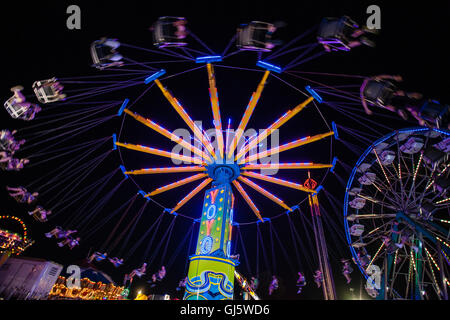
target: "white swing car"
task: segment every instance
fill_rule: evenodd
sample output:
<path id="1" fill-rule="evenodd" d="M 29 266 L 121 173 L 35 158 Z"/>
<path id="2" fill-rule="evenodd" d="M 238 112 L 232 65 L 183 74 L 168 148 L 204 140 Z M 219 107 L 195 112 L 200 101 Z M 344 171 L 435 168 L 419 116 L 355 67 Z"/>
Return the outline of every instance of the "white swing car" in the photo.
<path id="1" fill-rule="evenodd" d="M 116 50 L 121 44 L 115 39 L 111 39 L 104 38 L 95 41 L 91 44 L 90 51 L 93 62 L 93 66 L 101 70 L 110 67 L 123 65 L 123 62 L 120 60 L 123 58 Z"/>
<path id="2" fill-rule="evenodd" d="M 182 40 L 186 38 L 187 34 L 185 26 L 187 23 L 186 19 L 182 17 L 175 17 L 165 16 L 159 18 L 150 29 L 153 33 L 153 44 L 159 48 L 172 47 L 182 47 L 187 45 L 187 42 Z"/>
<path id="3" fill-rule="evenodd" d="M 271 30 L 276 30 L 275 25 L 270 23 L 263 22 L 257 21 L 252 21 L 247 25 L 243 25 L 238 29 L 237 38 L 237 47 L 241 50 L 253 51 L 266 52 L 270 52 L 274 45 L 271 41 Z"/>
<path id="4" fill-rule="evenodd" d="M 39 102 L 44 103 L 50 103 L 60 101 L 65 99 L 66 95 L 61 93 L 62 87 L 59 83 L 55 77 L 46 80 L 36 81 L 33 83 L 32 87 Z"/>

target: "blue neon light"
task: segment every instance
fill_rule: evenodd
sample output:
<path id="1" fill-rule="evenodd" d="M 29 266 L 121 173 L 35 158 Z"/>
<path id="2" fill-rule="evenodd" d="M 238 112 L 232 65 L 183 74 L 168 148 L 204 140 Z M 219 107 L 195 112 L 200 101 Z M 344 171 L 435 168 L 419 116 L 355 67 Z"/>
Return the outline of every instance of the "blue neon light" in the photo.
<path id="1" fill-rule="evenodd" d="M 217 62 L 221 62 L 222 60 L 222 56 L 216 55 L 211 55 L 209 56 L 205 56 L 197 57 L 195 61 L 197 63 L 206 63 Z"/>
<path id="2" fill-rule="evenodd" d="M 147 198 L 145 198 L 146 194 L 143 190 L 139 190 L 138 193 L 142 195 L 143 198 L 144 196 L 145 200 Z"/>
<path id="3" fill-rule="evenodd" d="M 339 138 L 337 126 L 335 122 L 333 120 L 332 124 L 333 132 L 334 132 L 334 136 L 336 140 L 339 140 Z"/>
<path id="4" fill-rule="evenodd" d="M 116 134 L 114 134 L 112 135 L 113 143 L 113 150 L 116 150 L 117 148 L 116 141 L 117 143 L 117 138 Z"/>
<path id="5" fill-rule="evenodd" d="M 275 73 L 280 73 L 282 72 L 282 68 L 278 66 L 274 65 L 264 61 L 258 60 L 260 61 L 257 61 L 256 65 L 267 70 L 277 72 Z"/>
<path id="6" fill-rule="evenodd" d="M 124 166 L 122 165 L 120 165 L 120 168 L 126 179 L 128 179 L 128 175 L 124 173 L 127 171 L 126 170 Z"/>
<path id="7" fill-rule="evenodd" d="M 308 86 L 305 87 L 305 88 L 318 103 L 322 103 L 323 101 L 322 97 L 313 89 L 308 85 Z"/>
<path id="8" fill-rule="evenodd" d="M 317 195 L 323 188 L 323 186 L 321 185 L 315 189 L 315 191 L 314 195 Z"/>
<path id="9" fill-rule="evenodd" d="M 336 158 L 338 157 L 334 157 L 332 162 L 332 166 L 330 170 L 331 173 L 333 173 L 338 159 Z"/>
<path id="10" fill-rule="evenodd" d="M 124 110 L 129 102 L 129 100 L 127 97 L 123 102 L 121 107 L 118 112 L 118 116 L 121 116 L 122 115 Z"/>
<path id="11" fill-rule="evenodd" d="M 161 70 L 153 74 L 146 78 L 144 82 L 146 83 L 144 84 L 148 84 L 153 81 L 165 74 L 167 72 L 163 69 L 161 69 Z"/>

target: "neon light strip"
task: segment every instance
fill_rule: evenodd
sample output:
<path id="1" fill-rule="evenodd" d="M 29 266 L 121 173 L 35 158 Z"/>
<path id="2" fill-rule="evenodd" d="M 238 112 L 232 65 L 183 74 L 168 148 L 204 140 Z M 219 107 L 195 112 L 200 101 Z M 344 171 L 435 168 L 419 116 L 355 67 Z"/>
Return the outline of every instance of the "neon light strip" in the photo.
<path id="1" fill-rule="evenodd" d="M 380 160 L 377 152 L 376 149 L 373 149 L 374 153 L 376 156 L 378 162 L 382 170 L 386 180 L 388 181 L 389 185 L 391 185 L 391 183 L 388 177 Z"/>
<path id="2" fill-rule="evenodd" d="M 273 201 L 281 206 L 285 209 L 291 211 L 291 210 L 283 201 L 272 194 L 266 190 L 250 180 L 242 176 L 239 176 L 238 179 L 242 182 L 246 184 L 257 191 Z"/>
<path id="3" fill-rule="evenodd" d="M 305 108 L 313 99 L 313 97 L 310 97 L 298 105 L 293 109 L 288 111 L 260 134 L 244 148 L 239 151 L 235 158 L 236 161 L 243 156 L 252 148 L 259 142 L 263 141 L 265 139 L 273 133 L 273 131 L 279 128 L 288 121 Z"/>
<path id="4" fill-rule="evenodd" d="M 275 154 L 291 149 L 307 144 L 323 139 L 334 134 L 332 131 L 327 133 L 321 134 L 315 136 L 302 138 L 283 145 L 282 146 L 273 148 L 267 151 L 262 152 L 252 156 L 248 157 L 243 161 L 241 162 L 246 163 L 251 162 L 259 159 L 267 157 L 273 154 Z"/>
<path id="5" fill-rule="evenodd" d="M 206 171 L 206 168 L 201 166 L 184 166 L 180 167 L 176 167 L 154 168 L 148 168 L 130 171 L 125 172 L 125 174 L 136 175 L 156 174 L 163 173 L 170 173 L 189 172 L 193 172 Z"/>
<path id="6" fill-rule="evenodd" d="M 236 180 L 232 181 L 233 184 L 244 199 L 250 207 L 256 216 L 263 222 L 264 222 L 260 214 L 260 212 L 254 203 L 242 187 L 240 183 L 237 181 Z"/>
<path id="7" fill-rule="evenodd" d="M 437 270 L 440 271 L 440 269 L 436 262 L 433 258 L 429 252 L 426 247 L 424 248 L 428 256 L 433 263 Z"/>
<path id="8" fill-rule="evenodd" d="M 255 172 L 245 171 L 247 172 L 242 172 L 242 176 L 243 175 L 261 180 L 284 186 L 287 187 L 311 193 L 316 193 L 316 191 L 312 189 L 307 188 L 300 184 L 273 177 L 256 173 Z"/>
<path id="9" fill-rule="evenodd" d="M 177 99 L 173 97 L 170 93 L 161 83 L 157 78 L 155 82 L 169 102 L 181 117 L 193 132 L 195 136 L 196 136 L 215 159 L 217 160 L 215 153 L 213 148 L 207 139 L 203 135 L 200 129 L 196 126 L 194 122 L 185 110 L 177 100 Z"/>
<path id="10" fill-rule="evenodd" d="M 148 84 L 153 81 L 157 79 L 166 73 L 167 72 L 163 69 L 160 70 L 153 74 L 147 77 L 144 82 L 146 83 L 144 84 Z"/>
<path id="11" fill-rule="evenodd" d="M 116 145 L 119 146 L 132 150 L 138 151 L 155 155 L 157 155 L 169 158 L 197 164 L 206 165 L 204 162 L 199 159 L 187 156 L 185 156 L 170 152 L 145 146 L 125 143 L 117 142 L 116 141 Z"/>
<path id="12" fill-rule="evenodd" d="M 123 112 L 130 100 L 127 97 L 123 102 L 118 112 L 118 116 L 120 116 L 124 113 Z"/>
<path id="13" fill-rule="evenodd" d="M 369 269 L 373 262 L 376 258 L 380 251 L 383 247 L 384 245 L 384 241 L 379 248 L 375 255 L 370 262 L 366 269 L 366 273 L 368 269 Z"/>
<path id="14" fill-rule="evenodd" d="M 416 169 L 414 173 L 413 180 L 414 182 L 416 179 L 416 178 L 420 165 L 423 155 L 423 153 L 421 153 L 420 156 Z"/>
<path id="15" fill-rule="evenodd" d="M 331 168 L 333 164 L 321 164 L 309 162 L 304 162 L 306 163 L 286 163 L 264 164 L 248 164 L 241 167 L 241 170 L 245 170 L 274 169 L 314 169 Z"/>
<path id="16" fill-rule="evenodd" d="M 249 104 L 248 104 L 240 123 L 237 129 L 234 137 L 231 143 L 230 148 L 228 151 L 227 158 L 231 159 L 239 141 L 241 138 L 251 116 L 254 110 L 261 95 L 270 72 L 268 69 L 264 74 L 262 79 L 259 84 L 256 91 L 252 95 Z"/>
<path id="17" fill-rule="evenodd" d="M 196 147 L 187 142 L 183 139 L 181 137 L 177 136 L 171 132 L 160 125 L 149 119 L 143 117 L 136 113 L 134 113 L 127 109 L 123 111 L 138 121 L 143 124 L 164 136 L 172 141 L 173 141 L 190 151 L 207 160 L 208 161 L 213 161 L 210 157 L 202 151 Z"/>
<path id="18" fill-rule="evenodd" d="M 175 212 L 176 211 L 180 208 L 193 197 L 208 185 L 213 179 L 209 178 L 205 180 L 194 189 L 185 197 L 177 204 L 175 208 L 172 209 L 171 213 Z"/>
<path id="19" fill-rule="evenodd" d="M 181 180 L 175 182 L 156 189 L 145 196 L 146 197 L 148 197 L 156 195 L 164 192 L 178 187 L 200 179 L 204 178 L 208 176 L 207 174 L 197 174 Z"/>
<path id="20" fill-rule="evenodd" d="M 218 95 L 215 78 L 214 69 L 212 65 L 208 62 L 207 67 L 209 82 L 209 88 L 210 98 L 213 115 L 214 121 L 214 125 L 216 130 L 216 134 L 219 152 L 222 159 L 224 155 L 224 143 L 222 129 L 222 125 L 220 111 Z"/>

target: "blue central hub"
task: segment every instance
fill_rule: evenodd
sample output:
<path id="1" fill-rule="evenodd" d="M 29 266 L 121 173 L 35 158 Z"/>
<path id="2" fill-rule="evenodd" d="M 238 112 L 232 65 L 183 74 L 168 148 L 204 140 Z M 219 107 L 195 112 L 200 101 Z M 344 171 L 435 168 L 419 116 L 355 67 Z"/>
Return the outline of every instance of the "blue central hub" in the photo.
<path id="1" fill-rule="evenodd" d="M 210 178 L 214 179 L 214 184 L 217 185 L 226 183 L 230 183 L 239 177 L 240 173 L 240 167 L 236 163 L 228 164 L 224 164 L 212 163 L 207 166 L 207 172 Z"/>

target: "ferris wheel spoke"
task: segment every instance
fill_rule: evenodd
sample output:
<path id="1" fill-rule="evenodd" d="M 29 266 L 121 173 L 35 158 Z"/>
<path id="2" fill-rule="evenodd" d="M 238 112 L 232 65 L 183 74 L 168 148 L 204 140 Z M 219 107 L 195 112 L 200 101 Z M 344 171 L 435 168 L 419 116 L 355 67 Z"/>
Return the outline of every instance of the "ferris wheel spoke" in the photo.
<path id="1" fill-rule="evenodd" d="M 183 206 L 185 204 L 197 194 L 202 190 L 210 183 L 214 180 L 210 178 L 207 178 L 195 188 L 177 204 L 171 211 L 171 213 L 173 213 Z"/>
<path id="2" fill-rule="evenodd" d="M 300 184 L 281 179 L 273 177 L 266 175 L 264 175 L 249 171 L 244 171 L 246 172 L 242 172 L 242 175 L 269 182 L 287 187 L 306 192 L 313 193 L 315 192 L 315 190 L 307 188 Z"/>
<path id="3" fill-rule="evenodd" d="M 249 163 L 261 159 L 271 156 L 271 155 L 280 153 L 284 151 L 299 147 L 313 142 L 318 141 L 330 136 L 334 135 L 333 131 L 325 133 L 316 135 L 311 137 L 311 136 L 306 137 L 290 142 L 278 147 L 275 147 L 267 151 L 264 151 L 254 155 L 249 156 L 239 163 Z"/>
<path id="4" fill-rule="evenodd" d="M 171 132 L 160 125 L 149 119 L 147 119 L 127 109 L 123 111 L 138 121 L 143 124 L 164 136 L 174 142 L 175 142 L 190 151 L 207 160 L 208 161 L 212 161 L 211 157 L 210 157 L 201 150 Z"/>
<path id="5" fill-rule="evenodd" d="M 238 179 L 260 193 L 279 205 L 283 207 L 285 209 L 291 211 L 291 207 L 290 209 L 283 201 L 255 183 L 247 178 L 240 176 L 239 175 Z"/>
<path id="6" fill-rule="evenodd" d="M 220 112 L 218 93 L 216 86 L 216 83 L 214 69 L 211 63 L 207 63 L 207 67 L 209 82 L 210 99 L 211 103 L 214 122 L 214 125 L 216 130 L 216 134 L 220 158 L 224 158 L 224 142 L 222 130 L 222 124 Z"/>
<path id="7" fill-rule="evenodd" d="M 147 153 L 164 157 L 170 158 L 174 160 L 179 160 L 184 161 L 190 163 L 205 165 L 205 163 L 200 159 L 192 157 L 181 155 L 175 153 L 149 147 L 140 145 L 125 143 L 120 142 L 116 142 L 116 145 L 119 146 L 132 150 Z"/>
<path id="8" fill-rule="evenodd" d="M 264 222 L 263 218 L 261 217 L 260 212 L 259 210 L 251 199 L 238 181 L 234 180 L 232 183 L 236 188 L 246 202 L 250 207 L 254 213 L 260 221 Z"/>
<path id="9" fill-rule="evenodd" d="M 310 97 L 298 105 L 293 109 L 288 111 L 271 125 L 263 131 L 253 140 L 243 148 L 239 151 L 235 158 L 235 160 L 239 162 L 240 158 L 246 155 L 246 153 L 254 147 L 255 147 L 257 143 L 263 141 L 272 134 L 275 130 L 279 128 L 305 108 L 314 98 Z"/>
<path id="10" fill-rule="evenodd" d="M 162 84 L 158 79 L 154 79 L 155 82 L 162 92 L 163 94 L 172 106 L 193 132 L 197 139 L 201 141 L 202 145 L 209 151 L 210 155 L 214 157 L 217 161 L 217 157 L 211 144 L 207 138 L 203 134 L 203 133 L 197 126 L 182 106 L 176 98 L 172 96 L 172 95 Z"/>
<path id="11" fill-rule="evenodd" d="M 270 72 L 269 70 L 265 70 L 264 74 L 262 79 L 258 85 L 257 89 L 252 95 L 239 125 L 231 142 L 229 150 L 227 150 L 227 159 L 231 159 L 236 148 L 241 138 L 257 104 L 261 95 Z"/>
<path id="12" fill-rule="evenodd" d="M 156 189 L 144 196 L 148 197 L 156 195 L 181 186 L 189 183 L 195 181 L 205 178 L 209 175 L 205 174 L 197 174 L 186 178 L 164 186 Z"/>

